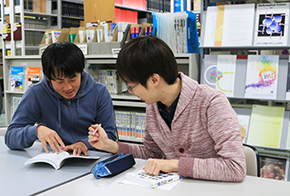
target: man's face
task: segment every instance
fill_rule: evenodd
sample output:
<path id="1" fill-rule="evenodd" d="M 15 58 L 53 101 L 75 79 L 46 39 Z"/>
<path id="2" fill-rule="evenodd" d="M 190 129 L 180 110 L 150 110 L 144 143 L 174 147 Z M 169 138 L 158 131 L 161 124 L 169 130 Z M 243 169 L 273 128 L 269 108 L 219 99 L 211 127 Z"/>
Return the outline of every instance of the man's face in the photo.
<path id="1" fill-rule="evenodd" d="M 81 73 L 75 73 L 75 75 L 71 77 L 68 78 L 68 77 L 55 76 L 51 81 L 52 85 L 56 92 L 62 96 L 67 99 L 71 99 L 74 98 L 78 91 L 80 87 L 81 81 Z"/>
<path id="2" fill-rule="evenodd" d="M 147 81 L 147 88 L 146 88 L 139 83 L 128 82 L 127 85 L 129 87 L 128 89 L 135 87 L 131 90 L 128 90 L 129 93 L 134 94 L 139 98 L 145 102 L 147 104 L 151 104 L 156 102 L 159 101 L 158 97 L 155 97 L 158 95 L 155 92 L 155 90 L 151 83 Z"/>

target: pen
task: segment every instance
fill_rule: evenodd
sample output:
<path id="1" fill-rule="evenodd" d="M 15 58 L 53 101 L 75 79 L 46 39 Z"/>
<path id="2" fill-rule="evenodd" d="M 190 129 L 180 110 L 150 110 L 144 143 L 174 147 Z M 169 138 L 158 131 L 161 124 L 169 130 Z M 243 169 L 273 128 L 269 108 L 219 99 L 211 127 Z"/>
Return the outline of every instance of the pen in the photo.
<path id="1" fill-rule="evenodd" d="M 96 128 L 92 134 L 93 137 L 98 130 Z M 101 123 L 99 125 L 101 128 Z"/>

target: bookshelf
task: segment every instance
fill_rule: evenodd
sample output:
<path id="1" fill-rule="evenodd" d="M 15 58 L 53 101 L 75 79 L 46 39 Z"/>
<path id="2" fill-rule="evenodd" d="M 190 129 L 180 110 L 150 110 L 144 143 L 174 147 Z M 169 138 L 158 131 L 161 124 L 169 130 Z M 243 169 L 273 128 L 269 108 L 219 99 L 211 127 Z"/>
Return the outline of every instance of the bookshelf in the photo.
<path id="1" fill-rule="evenodd" d="M 115 0 L 99 1 L 89 0 L 84 0 L 84 10 L 85 14 L 84 19 L 85 23 L 89 22 L 106 21 L 120 22 L 119 21 L 142 24 L 143 23 L 153 23 L 153 18 L 151 14 L 153 12 L 170 12 L 170 0 L 162 0 L 158 1 L 154 0 L 143 0 L 137 1 L 123 0 L 121 1 Z M 120 15 L 124 15 L 123 17 Z M 132 19 L 133 16 L 133 21 Z"/>
<path id="2" fill-rule="evenodd" d="M 57 16 L 55 19 L 62 29 L 63 28 L 77 27 L 81 26 L 81 21 L 84 21 L 84 6 L 83 1 L 79 0 L 52 0 L 52 12 L 53 14 L 57 14 L 58 18 Z"/>
<path id="3" fill-rule="evenodd" d="M 37 55 L 30 55 L 28 56 L 8 56 L 4 58 L 4 88 L 6 115 L 6 119 L 7 125 L 10 123 L 14 110 L 16 106 L 13 101 L 21 99 L 26 89 L 22 91 L 14 91 L 10 90 L 11 66 L 23 66 L 26 71 L 28 66 L 34 66 L 38 67 L 41 66 L 41 56 Z M 146 104 L 134 95 L 126 93 L 122 93 L 120 94 L 111 94 L 112 99 L 115 110 L 121 111 L 145 113 Z M 98 69 L 116 69 L 116 63 L 117 57 L 114 55 L 85 55 L 85 61 L 86 69 L 97 81 L 98 73 Z M 199 73 L 199 68 L 198 64 L 199 60 L 199 55 L 195 54 L 175 54 L 178 65 L 179 71 L 183 71 L 183 72 L 198 81 Z M 121 137 L 122 140 L 131 142 L 140 143 L 142 142 L 141 138 L 131 137 Z M 24 73 L 24 85 L 27 77 Z"/>
<path id="4" fill-rule="evenodd" d="M 218 1 L 210 0 L 204 0 L 201 5 L 201 19 L 202 23 L 201 34 L 201 73 L 201 83 L 205 83 L 204 80 L 205 55 L 219 55 L 224 54 L 242 56 L 247 56 L 246 60 L 242 58 L 237 58 L 236 65 L 236 75 L 234 89 L 234 95 L 228 98 L 237 114 L 247 116 L 250 118 L 252 114 L 252 108 L 255 104 L 266 106 L 278 106 L 286 108 L 283 115 L 283 122 L 281 130 L 279 147 L 270 147 L 258 145 L 254 145 L 262 156 L 285 160 L 286 165 L 285 174 L 285 180 L 290 181 L 290 171 L 289 169 L 290 165 L 289 161 L 290 149 L 287 145 L 287 139 L 289 136 L 289 107 L 290 101 L 286 97 L 286 87 L 288 80 L 289 56 L 281 55 L 281 49 L 290 49 L 289 43 L 283 46 L 254 46 L 254 40 L 251 45 L 245 46 L 209 46 L 205 45 L 205 36 L 207 29 L 205 28 L 207 20 L 207 9 L 210 3 Z M 277 85 L 277 97 L 273 99 L 269 98 L 245 98 L 245 89 L 248 55 L 261 55 L 259 54 L 275 55 L 279 55 L 279 63 Z M 256 11 L 257 4 L 262 2 L 258 1 L 252 1 L 249 3 L 254 3 Z M 236 1 L 232 1 L 228 3 L 236 4 Z M 256 18 L 256 14 L 252 17 Z M 245 143 L 247 143 L 248 141 L 246 139 Z M 270 3 L 268 2 L 264 2 L 262 3 Z"/>
<path id="5" fill-rule="evenodd" d="M 18 28 L 14 31 L 19 33 L 10 33 L 11 38 L 10 41 L 3 41 L 3 56 L 13 55 L 11 56 L 20 55 L 33 55 L 38 54 L 39 49 L 39 45 L 44 34 L 46 29 L 55 28 L 60 28 L 59 23 L 55 23 L 55 19 L 58 15 L 52 13 L 51 6 L 52 0 L 41 0 L 37 1 L 31 0 L 1 0 L 1 18 L 3 19 L 0 24 L 10 24 L 10 28 Z M 9 34 L 9 32 L 6 33 Z"/>

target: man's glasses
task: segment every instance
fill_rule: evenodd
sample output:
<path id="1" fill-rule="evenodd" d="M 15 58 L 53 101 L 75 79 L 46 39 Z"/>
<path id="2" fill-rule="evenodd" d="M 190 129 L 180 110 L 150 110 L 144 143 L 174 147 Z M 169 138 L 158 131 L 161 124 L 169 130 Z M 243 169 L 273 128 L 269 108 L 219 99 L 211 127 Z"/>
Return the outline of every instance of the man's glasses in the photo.
<path id="1" fill-rule="evenodd" d="M 132 87 L 131 87 L 126 84 L 128 92 L 129 91 L 133 91 L 133 89 L 140 83 L 137 83 L 137 84 Z"/>

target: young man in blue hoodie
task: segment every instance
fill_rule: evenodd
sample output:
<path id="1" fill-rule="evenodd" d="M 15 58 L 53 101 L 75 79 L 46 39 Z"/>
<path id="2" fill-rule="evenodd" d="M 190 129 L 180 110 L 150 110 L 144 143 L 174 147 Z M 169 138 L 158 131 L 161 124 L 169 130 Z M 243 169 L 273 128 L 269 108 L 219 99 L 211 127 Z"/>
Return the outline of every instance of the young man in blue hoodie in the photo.
<path id="1" fill-rule="evenodd" d="M 85 61 L 82 51 L 74 44 L 67 42 L 50 44 L 44 52 L 41 59 L 44 76 L 42 81 L 28 88 L 15 112 L 5 135 L 5 143 L 11 149 L 21 149 L 31 147 L 35 140 L 39 139 L 42 143 L 44 149 L 48 154 L 49 150 L 47 145 L 48 143 L 54 152 L 67 151 L 73 151 L 73 154 L 78 155 L 82 153 L 87 155 L 87 150 L 94 149 L 88 142 L 87 131 L 89 126 L 93 124 L 101 124 L 106 131 L 110 139 L 116 140 L 116 130 L 114 120 L 112 100 L 108 91 L 104 85 L 95 81 L 84 69 Z"/>

